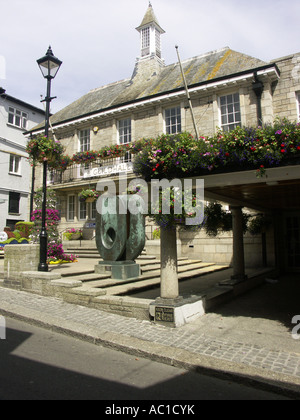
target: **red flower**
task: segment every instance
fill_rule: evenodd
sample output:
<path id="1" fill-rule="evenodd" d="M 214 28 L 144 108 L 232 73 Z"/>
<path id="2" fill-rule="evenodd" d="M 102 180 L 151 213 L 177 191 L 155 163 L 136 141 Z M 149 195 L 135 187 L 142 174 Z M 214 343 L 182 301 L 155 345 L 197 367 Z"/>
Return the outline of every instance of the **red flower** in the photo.
<path id="1" fill-rule="evenodd" d="M 286 150 L 282 149 L 281 152 L 282 153 L 286 153 Z"/>

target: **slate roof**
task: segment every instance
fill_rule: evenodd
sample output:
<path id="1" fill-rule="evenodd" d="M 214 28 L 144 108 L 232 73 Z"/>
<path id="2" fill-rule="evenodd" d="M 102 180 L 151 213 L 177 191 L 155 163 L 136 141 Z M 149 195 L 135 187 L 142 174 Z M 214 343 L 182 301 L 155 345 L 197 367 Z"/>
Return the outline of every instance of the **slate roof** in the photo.
<path id="1" fill-rule="evenodd" d="M 167 93 L 184 87 L 181 73 L 179 63 L 163 66 L 160 71 L 144 78 L 141 73 L 143 66 L 135 68 L 139 69 L 133 73 L 132 77 L 121 81 L 98 88 L 91 91 L 55 114 L 51 118 L 51 123 L 54 125 L 98 112 L 143 99 Z M 232 50 L 228 47 L 215 51 L 183 61 L 182 64 L 188 86 L 192 86 L 239 73 L 253 70 L 268 65 L 268 63 L 241 53 Z M 42 127 L 42 125 L 34 128 L 34 130 Z"/>
<path id="2" fill-rule="evenodd" d="M 146 13 L 140 26 L 135 29 L 139 30 L 148 25 L 152 23 L 154 23 L 159 27 L 163 34 L 165 32 L 161 27 L 159 24 L 152 7 L 151 3 L 150 3 Z"/>

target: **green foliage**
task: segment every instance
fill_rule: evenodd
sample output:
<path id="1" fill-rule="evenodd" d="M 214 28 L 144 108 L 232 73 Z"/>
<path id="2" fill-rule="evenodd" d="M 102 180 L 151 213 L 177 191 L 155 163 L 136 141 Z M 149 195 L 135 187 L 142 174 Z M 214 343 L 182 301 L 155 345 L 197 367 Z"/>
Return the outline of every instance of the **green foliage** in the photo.
<path id="1" fill-rule="evenodd" d="M 29 238 L 31 234 L 31 231 L 34 226 L 34 223 L 32 222 L 17 222 L 15 226 L 16 229 L 19 233 L 20 231 L 21 236 L 25 238 Z"/>
<path id="2" fill-rule="evenodd" d="M 160 239 L 161 233 L 160 234 L 160 230 L 161 229 L 157 228 L 153 231 L 153 234 L 152 235 L 154 240 Z"/>
<path id="3" fill-rule="evenodd" d="M 250 218 L 250 220 L 248 224 L 248 231 L 253 235 L 257 235 L 261 233 L 266 232 L 272 223 L 272 222 L 271 218 L 263 214 L 259 214 Z"/>

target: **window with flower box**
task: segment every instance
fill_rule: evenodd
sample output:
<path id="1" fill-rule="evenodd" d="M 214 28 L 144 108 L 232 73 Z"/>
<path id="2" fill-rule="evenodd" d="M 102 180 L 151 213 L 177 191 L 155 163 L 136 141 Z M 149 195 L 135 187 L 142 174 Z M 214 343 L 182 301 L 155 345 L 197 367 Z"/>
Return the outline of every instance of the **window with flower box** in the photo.
<path id="1" fill-rule="evenodd" d="M 124 120 L 120 120 L 118 124 L 119 138 L 119 144 L 126 144 L 131 142 L 131 119 L 122 119 Z"/>
<path id="2" fill-rule="evenodd" d="M 173 107 L 175 108 L 170 108 L 165 110 L 165 120 L 166 134 L 176 134 L 181 132 L 181 108 L 179 107 Z"/>
<path id="3" fill-rule="evenodd" d="M 90 149 L 90 130 L 88 129 L 84 130 L 81 130 L 79 133 L 79 151 L 82 152 L 89 151 Z"/>
<path id="4" fill-rule="evenodd" d="M 230 131 L 241 125 L 241 119 L 240 100 L 239 93 L 227 95 L 219 97 L 220 110 L 221 120 L 221 128 L 225 131 Z"/>
<path id="5" fill-rule="evenodd" d="M 9 107 L 8 120 L 9 124 L 11 124 L 17 127 L 24 129 L 26 129 L 28 117 L 28 114 L 18 109 L 11 107 Z"/>

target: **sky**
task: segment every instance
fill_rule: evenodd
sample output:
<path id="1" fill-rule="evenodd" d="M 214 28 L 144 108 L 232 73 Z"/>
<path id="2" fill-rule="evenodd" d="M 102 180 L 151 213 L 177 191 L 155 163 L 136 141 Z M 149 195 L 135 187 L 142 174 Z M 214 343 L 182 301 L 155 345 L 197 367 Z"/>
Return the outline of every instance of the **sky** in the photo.
<path id="1" fill-rule="evenodd" d="M 56 77 L 52 82 L 51 96 L 57 96 L 51 103 L 51 112 L 55 113 L 95 88 L 131 77 L 136 60 L 140 52 L 140 44 L 139 33 L 134 29 L 140 25 L 148 7 L 150 0 L 0 0 L 1 21 L 0 30 L 0 85 L 10 95 L 43 109 L 41 99 L 46 93 L 46 81 L 39 70 L 36 60 L 44 56 L 50 44 L 54 53 L 63 63 Z M 179 46 L 180 57 L 183 60 L 228 46 L 232 49 L 260 59 L 267 62 L 271 60 L 291 54 L 300 52 L 299 34 L 300 0 L 151 0 L 154 11 L 160 25 L 166 32 L 162 37 L 162 56 L 166 65 L 178 62 L 175 45 Z"/>

